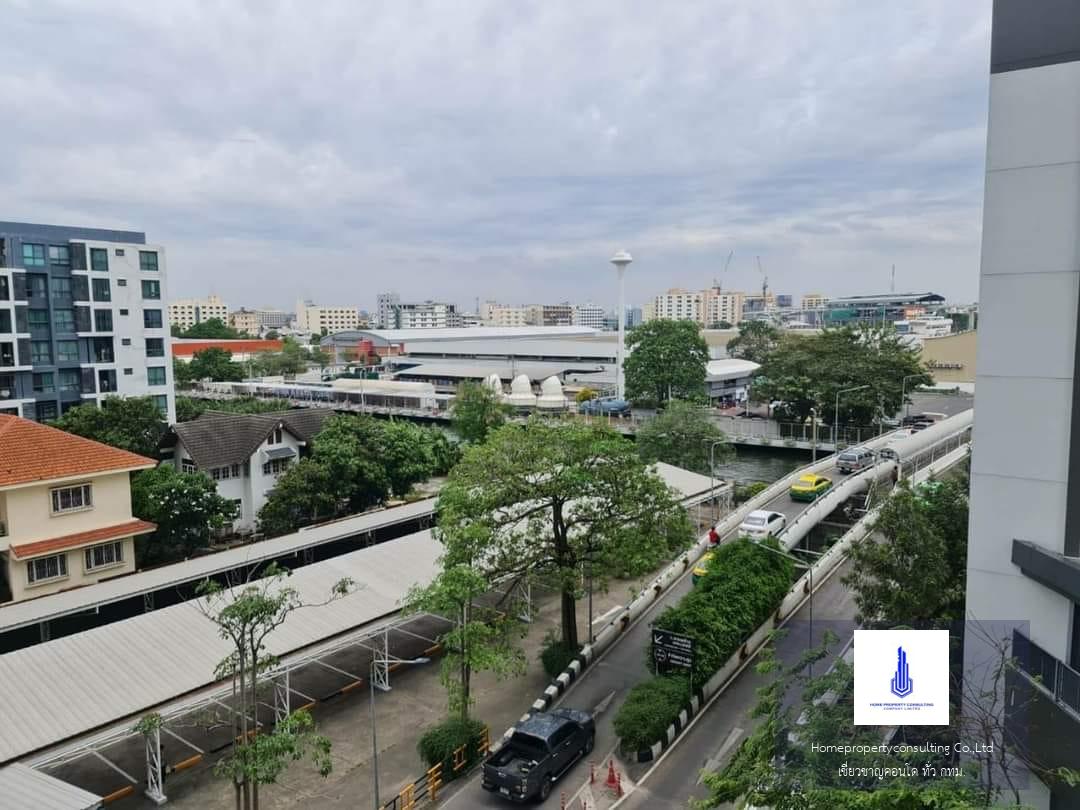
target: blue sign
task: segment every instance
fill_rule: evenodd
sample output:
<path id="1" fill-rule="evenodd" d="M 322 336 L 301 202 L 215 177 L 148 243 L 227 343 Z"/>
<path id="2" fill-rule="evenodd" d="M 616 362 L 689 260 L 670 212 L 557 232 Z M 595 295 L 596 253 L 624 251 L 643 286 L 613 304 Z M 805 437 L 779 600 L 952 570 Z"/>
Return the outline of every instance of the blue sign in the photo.
<path id="1" fill-rule="evenodd" d="M 897 669 L 891 681 L 890 687 L 893 694 L 900 698 L 905 698 L 911 695 L 913 691 L 913 682 L 910 676 L 909 666 L 907 660 L 907 655 L 902 646 L 897 648 Z"/>

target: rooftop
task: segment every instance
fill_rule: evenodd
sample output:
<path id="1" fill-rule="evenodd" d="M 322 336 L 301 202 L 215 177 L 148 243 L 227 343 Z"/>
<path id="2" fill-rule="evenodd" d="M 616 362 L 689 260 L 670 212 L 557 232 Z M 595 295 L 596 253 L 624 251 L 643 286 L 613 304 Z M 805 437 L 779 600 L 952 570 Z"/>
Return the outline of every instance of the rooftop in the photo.
<path id="1" fill-rule="evenodd" d="M 141 232 L 63 225 L 0 221 L 0 234 L 11 234 L 38 237 L 47 240 L 65 241 L 69 239 L 82 239 L 94 241 L 109 241 L 127 243 L 145 244 L 146 240 L 145 233 Z"/>
<path id="2" fill-rule="evenodd" d="M 22 560 L 63 550 L 78 548 L 92 544 L 101 543 L 151 532 L 157 528 L 155 524 L 139 519 L 133 519 L 120 524 L 17 545 L 12 544 L 9 549 L 15 558 Z"/>
<path id="3" fill-rule="evenodd" d="M 851 296 L 847 297 L 833 298 L 828 301 L 829 306 L 841 307 L 852 304 L 869 304 L 894 302 L 899 303 L 937 303 L 944 302 L 945 298 L 941 295 L 930 292 L 923 293 L 895 293 L 875 295 Z"/>
<path id="4" fill-rule="evenodd" d="M 0 769 L 0 810 L 23 810 L 31 807 L 37 810 L 91 810 L 103 806 L 101 797 L 22 764 L 16 763 Z"/>
<path id="5" fill-rule="evenodd" d="M 234 353 L 242 352 L 281 351 L 283 347 L 283 340 L 235 339 L 208 340 L 196 339 L 178 339 L 174 338 L 172 342 L 172 355 L 178 357 L 191 357 L 197 352 L 212 348 L 219 348 Z"/>
<path id="6" fill-rule="evenodd" d="M 323 345 L 350 343 L 360 340 L 371 340 L 377 345 L 408 343 L 414 341 L 443 341 L 497 339 L 502 340 L 550 337 L 589 336 L 597 334 L 599 330 L 587 327 L 573 326 L 528 326 L 524 327 L 488 327 L 409 329 L 388 329 L 348 330 L 330 335 L 322 339 Z"/>
<path id="7" fill-rule="evenodd" d="M 170 433 L 183 442 L 185 448 L 200 469 L 207 470 L 247 461 L 273 430 L 280 426 L 304 443 L 310 442 L 333 413 L 330 409 L 298 409 L 294 410 L 257 414 L 243 414 L 215 411 L 207 411 L 194 420 L 173 425 Z M 167 437 L 163 442 L 168 445 L 171 440 Z"/>
<path id="8" fill-rule="evenodd" d="M 707 379 L 732 379 L 751 375 L 759 369 L 760 365 L 751 361 L 733 358 L 708 361 L 706 371 Z"/>
<path id="9" fill-rule="evenodd" d="M 147 469 L 157 465 L 155 460 L 115 448 L 16 416 L 0 415 L 0 487 L 11 487 L 115 471 Z"/>

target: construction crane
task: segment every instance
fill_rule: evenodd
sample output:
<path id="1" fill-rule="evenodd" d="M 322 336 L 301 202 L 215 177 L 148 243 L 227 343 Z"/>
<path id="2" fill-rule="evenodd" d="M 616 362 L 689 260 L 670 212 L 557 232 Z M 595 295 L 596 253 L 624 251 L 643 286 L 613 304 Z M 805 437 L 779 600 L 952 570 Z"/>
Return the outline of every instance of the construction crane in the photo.
<path id="1" fill-rule="evenodd" d="M 768 285 L 768 278 L 763 268 L 760 260 L 760 256 L 756 256 L 757 270 L 762 274 L 762 304 L 763 310 L 766 306 Z"/>
<path id="2" fill-rule="evenodd" d="M 731 250 L 726 260 L 719 280 L 714 277 L 714 288 L 718 291 L 722 291 L 722 282 L 728 270 L 733 257 L 734 251 Z"/>

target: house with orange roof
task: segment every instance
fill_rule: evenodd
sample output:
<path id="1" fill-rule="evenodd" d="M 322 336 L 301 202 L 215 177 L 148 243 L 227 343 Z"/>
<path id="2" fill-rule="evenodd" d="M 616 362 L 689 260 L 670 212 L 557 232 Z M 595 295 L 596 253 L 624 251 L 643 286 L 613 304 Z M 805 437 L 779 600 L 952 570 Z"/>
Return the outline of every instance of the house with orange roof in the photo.
<path id="1" fill-rule="evenodd" d="M 156 461 L 16 416 L 0 414 L 0 568 L 11 600 L 19 601 L 107 579 L 135 571 L 134 537 L 154 531 L 156 526 L 131 515 L 130 473 L 155 467 Z"/>

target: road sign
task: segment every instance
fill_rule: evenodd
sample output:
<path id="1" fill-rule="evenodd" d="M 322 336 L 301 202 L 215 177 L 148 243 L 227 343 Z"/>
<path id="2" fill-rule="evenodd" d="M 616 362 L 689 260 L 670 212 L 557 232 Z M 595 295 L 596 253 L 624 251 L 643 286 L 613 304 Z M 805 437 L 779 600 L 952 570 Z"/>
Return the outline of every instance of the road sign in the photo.
<path id="1" fill-rule="evenodd" d="M 653 656 L 658 669 L 662 671 L 669 667 L 675 667 L 689 669 L 693 668 L 694 650 L 694 638 L 665 630 L 653 629 L 652 634 Z"/>

